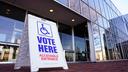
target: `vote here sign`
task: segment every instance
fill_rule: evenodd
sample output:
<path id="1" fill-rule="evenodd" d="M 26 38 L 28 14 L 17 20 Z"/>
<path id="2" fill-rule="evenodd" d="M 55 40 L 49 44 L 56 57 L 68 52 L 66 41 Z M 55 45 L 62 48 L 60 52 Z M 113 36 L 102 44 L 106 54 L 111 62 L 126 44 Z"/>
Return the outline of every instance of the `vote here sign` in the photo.
<path id="1" fill-rule="evenodd" d="M 60 39 L 57 26 L 56 27 L 56 23 L 54 23 L 54 22 L 43 19 L 30 14 L 28 14 L 28 22 L 27 20 L 28 24 L 29 44 L 30 60 L 31 67 L 31 71 L 36 71 L 40 68 L 46 68 L 59 67 L 63 67 L 64 69 L 68 69 L 67 64 L 65 58 L 64 50 L 63 50 Z"/>

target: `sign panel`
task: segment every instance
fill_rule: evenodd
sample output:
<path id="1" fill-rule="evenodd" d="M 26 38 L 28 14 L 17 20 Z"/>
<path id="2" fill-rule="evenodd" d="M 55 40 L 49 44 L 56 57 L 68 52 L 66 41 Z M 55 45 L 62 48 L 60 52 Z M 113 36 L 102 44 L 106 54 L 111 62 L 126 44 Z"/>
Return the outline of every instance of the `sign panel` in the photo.
<path id="1" fill-rule="evenodd" d="M 60 38 L 58 33 L 58 29 L 56 25 L 57 24 L 51 21 L 45 20 L 41 18 L 28 14 L 28 31 L 29 45 L 30 57 L 31 71 L 38 71 L 39 68 L 46 68 L 59 67 L 63 67 L 64 69 L 68 69 L 67 64 L 65 58 L 65 54 L 61 44 Z"/>

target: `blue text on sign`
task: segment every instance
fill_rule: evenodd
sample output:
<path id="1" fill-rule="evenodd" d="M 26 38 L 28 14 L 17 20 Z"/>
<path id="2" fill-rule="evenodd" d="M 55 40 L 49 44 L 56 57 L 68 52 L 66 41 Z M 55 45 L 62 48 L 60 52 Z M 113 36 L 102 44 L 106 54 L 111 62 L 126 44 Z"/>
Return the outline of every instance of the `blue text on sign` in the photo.
<path id="1" fill-rule="evenodd" d="M 57 49 L 55 44 L 55 40 L 53 39 L 43 37 L 37 36 L 38 41 L 39 45 L 38 43 L 38 48 L 39 52 L 52 53 L 57 53 Z"/>

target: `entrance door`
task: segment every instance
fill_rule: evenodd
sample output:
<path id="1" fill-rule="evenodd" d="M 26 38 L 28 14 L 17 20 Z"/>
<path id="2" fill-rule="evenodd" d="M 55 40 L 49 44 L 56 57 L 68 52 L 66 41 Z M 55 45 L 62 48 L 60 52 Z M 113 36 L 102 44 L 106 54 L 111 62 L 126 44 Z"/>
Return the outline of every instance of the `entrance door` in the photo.
<path id="1" fill-rule="evenodd" d="M 79 24 L 73 27 L 67 25 L 61 24 L 58 25 L 59 29 L 60 36 L 63 48 L 66 52 L 65 54 L 66 58 L 66 59 L 68 62 L 75 61 L 75 62 L 78 61 L 88 61 L 90 60 L 89 53 L 90 53 L 89 46 L 88 31 L 86 25 L 85 27 L 86 23 L 83 24 Z M 74 41 L 73 39 L 74 37 Z"/>
<path id="2" fill-rule="evenodd" d="M 79 24 L 74 27 L 75 41 L 75 49 L 76 57 L 76 61 L 89 61 L 89 52 L 90 54 L 89 49 L 89 45 L 88 32 L 86 25 L 86 23 L 82 23 L 84 24 Z"/>

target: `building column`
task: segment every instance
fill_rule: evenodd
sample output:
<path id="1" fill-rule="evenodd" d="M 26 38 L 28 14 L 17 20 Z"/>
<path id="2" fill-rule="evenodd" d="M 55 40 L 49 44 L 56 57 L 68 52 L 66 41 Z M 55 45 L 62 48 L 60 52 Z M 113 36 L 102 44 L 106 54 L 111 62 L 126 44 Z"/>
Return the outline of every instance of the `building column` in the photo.
<path id="1" fill-rule="evenodd" d="M 92 62 L 96 62 L 95 47 L 94 46 L 93 34 L 92 23 L 90 22 L 87 23 L 88 29 L 89 39 L 90 51 L 90 61 Z"/>
<path id="2" fill-rule="evenodd" d="M 74 31 L 74 27 L 72 27 L 72 45 L 73 51 L 76 51 L 75 50 L 75 42 Z M 74 52 L 73 55 L 73 62 L 75 62 L 76 58 L 76 53 Z"/>

